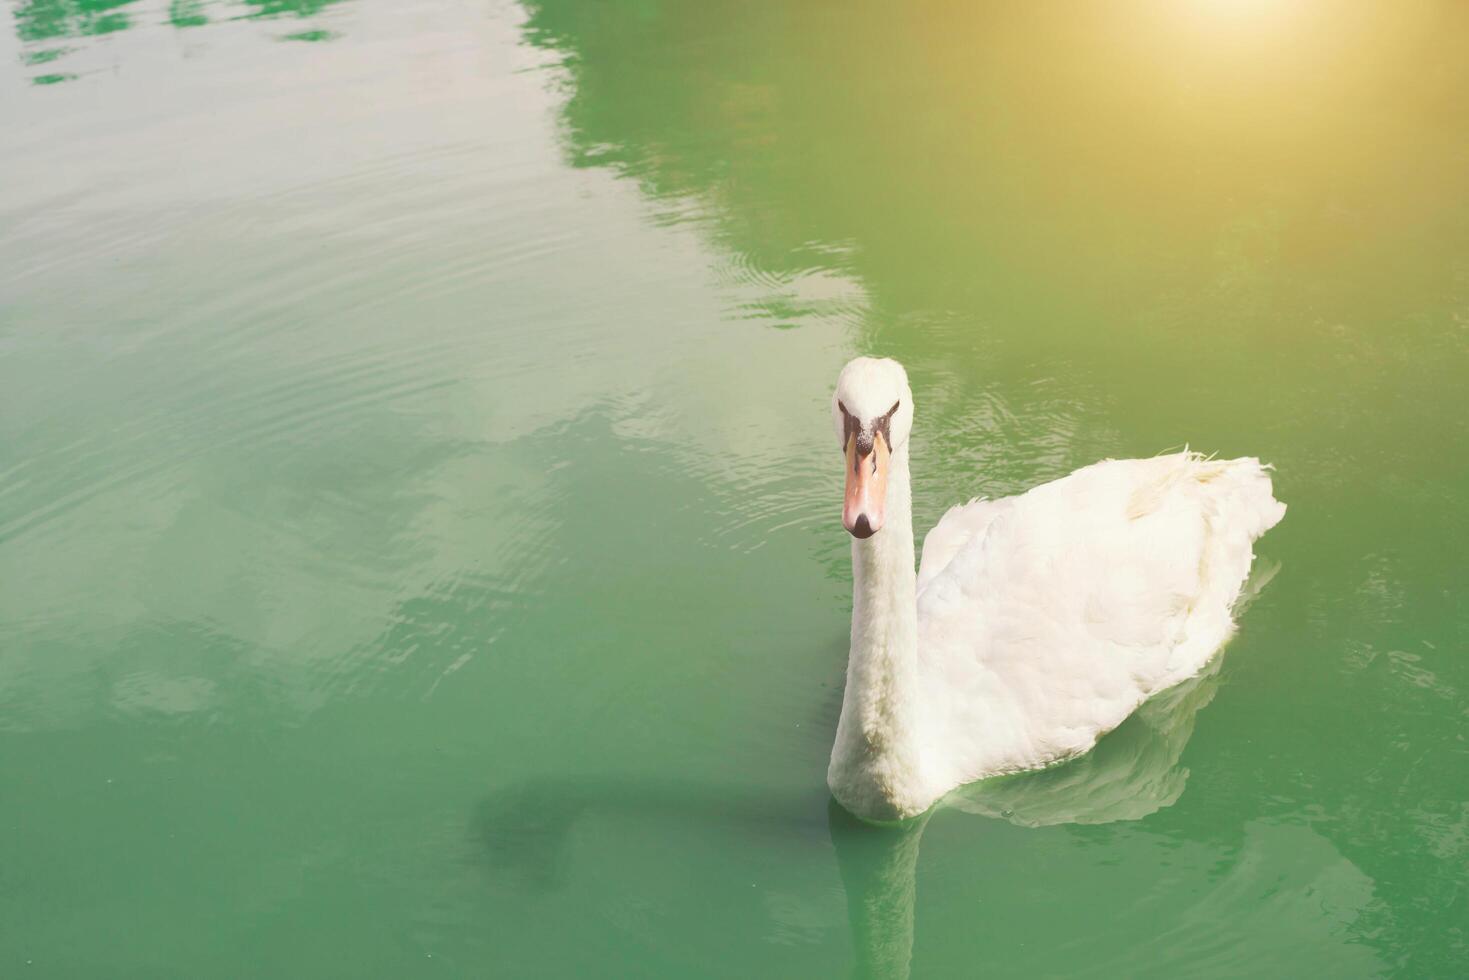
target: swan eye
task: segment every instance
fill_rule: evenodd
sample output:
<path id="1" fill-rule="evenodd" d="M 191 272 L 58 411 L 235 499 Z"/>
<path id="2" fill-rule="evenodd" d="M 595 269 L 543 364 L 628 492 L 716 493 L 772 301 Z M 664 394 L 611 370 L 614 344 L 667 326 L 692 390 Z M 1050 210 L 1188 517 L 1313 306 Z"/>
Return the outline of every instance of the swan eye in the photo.
<path id="1" fill-rule="evenodd" d="M 841 448 L 843 453 L 854 434 L 860 438 L 861 426 L 857 419 L 847 410 L 842 402 L 838 399 L 838 405 L 843 417 L 843 433 L 841 439 Z"/>
<path id="2" fill-rule="evenodd" d="M 900 401 L 898 401 L 883 415 L 877 418 L 873 424 L 873 433 L 881 433 L 889 449 L 892 450 L 891 425 L 891 420 L 900 407 Z"/>
<path id="3" fill-rule="evenodd" d="M 886 413 L 873 419 L 869 428 L 865 431 L 859 419 L 850 412 L 839 398 L 836 404 L 842 415 L 843 429 L 841 440 L 841 447 L 844 451 L 853 437 L 857 438 L 859 455 L 870 453 L 872 440 L 876 435 L 881 434 L 889 449 L 892 450 L 891 420 L 900 408 L 901 401 L 896 401 Z"/>

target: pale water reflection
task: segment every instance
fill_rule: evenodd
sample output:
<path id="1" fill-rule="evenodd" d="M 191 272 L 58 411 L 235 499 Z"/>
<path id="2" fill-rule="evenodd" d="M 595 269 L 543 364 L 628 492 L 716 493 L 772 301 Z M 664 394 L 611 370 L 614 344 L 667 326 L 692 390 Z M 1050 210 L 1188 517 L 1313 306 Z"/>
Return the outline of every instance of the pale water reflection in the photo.
<path id="1" fill-rule="evenodd" d="M 113 45 L 114 37 L 132 28 L 166 24 L 178 32 L 234 21 L 273 21 L 284 18 L 283 23 L 323 23 L 322 11 L 341 0 L 162 0 L 22 0 L 13 10 L 15 37 L 20 46 L 17 60 L 27 68 L 31 86 L 50 86 L 118 72 L 126 60 Z M 335 39 L 339 34 L 322 26 L 274 33 L 276 40 L 316 42 Z M 191 56 L 207 49 L 207 45 L 188 44 L 185 48 Z M 0 45 L 1 56 L 9 45 Z"/>

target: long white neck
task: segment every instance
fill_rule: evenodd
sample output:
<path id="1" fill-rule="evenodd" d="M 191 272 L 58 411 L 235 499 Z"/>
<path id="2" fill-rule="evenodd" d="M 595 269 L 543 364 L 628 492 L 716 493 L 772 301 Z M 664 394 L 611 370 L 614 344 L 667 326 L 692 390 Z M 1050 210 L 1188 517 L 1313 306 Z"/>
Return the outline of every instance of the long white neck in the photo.
<path id="1" fill-rule="evenodd" d="M 890 457 L 884 527 L 867 539 L 852 539 L 854 590 L 850 653 L 843 705 L 828 774 L 828 784 L 840 803 L 855 814 L 872 820 L 894 820 L 920 813 L 934 801 L 924 779 L 921 694 L 918 674 L 916 584 L 908 446 L 904 444 Z"/>

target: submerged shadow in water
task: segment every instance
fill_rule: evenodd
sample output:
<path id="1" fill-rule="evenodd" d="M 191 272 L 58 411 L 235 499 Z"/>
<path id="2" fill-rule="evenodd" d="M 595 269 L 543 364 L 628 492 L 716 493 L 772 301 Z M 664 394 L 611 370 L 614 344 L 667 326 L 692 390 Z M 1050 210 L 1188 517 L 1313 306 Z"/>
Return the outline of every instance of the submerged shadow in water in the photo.
<path id="1" fill-rule="evenodd" d="M 1028 827 L 1138 820 L 1174 803 L 1182 793 L 1189 771 L 1179 764 L 1199 710 L 1211 701 L 1218 686 L 1221 657 L 1216 656 L 1203 673 L 1151 699 L 1085 755 L 1051 769 L 992 778 L 957 789 L 939 805 Z M 873 826 L 855 819 L 833 801 L 830 808 L 830 832 L 846 893 L 859 976 L 887 978 L 908 977 L 915 926 L 916 874 L 922 834 L 936 809 L 898 827 Z"/>
<path id="2" fill-rule="evenodd" d="M 1030 828 L 1070 824 L 1093 825 L 1141 819 L 1178 801 L 1190 773 L 1180 764 L 1200 710 L 1211 702 L 1218 688 L 1223 655 L 1216 655 L 1200 674 L 1153 697 L 1083 756 L 1046 770 L 996 777 L 959 788 L 928 813 L 898 826 L 874 826 L 849 815 L 822 788 L 784 795 L 704 782 L 610 777 L 534 780 L 508 786 L 486 797 L 475 814 L 474 833 L 490 854 L 492 866 L 528 892 L 556 887 L 563 875 L 567 841 L 576 822 L 599 815 L 651 820 L 671 818 L 729 835 L 753 847 L 777 847 L 804 838 L 817 845 L 824 834 L 833 848 L 844 890 L 857 976 L 889 978 L 908 977 L 915 932 L 916 874 L 923 832 L 938 808 L 954 809 Z M 1241 613 L 1278 571 L 1279 565 L 1259 561 L 1235 608 Z"/>
<path id="3" fill-rule="evenodd" d="M 695 780 L 595 776 L 591 777 L 531 780 L 502 787 L 485 798 L 476 809 L 472 823 L 473 836 L 486 850 L 492 870 L 530 892 L 557 888 L 564 879 L 567 844 L 576 825 L 586 819 L 617 817 L 652 822 L 670 819 L 713 829 L 755 845 L 787 843 L 794 837 L 819 841 L 825 834 L 820 807 L 826 796 L 824 788 L 784 795 Z"/>
<path id="4" fill-rule="evenodd" d="M 907 977 L 915 933 L 916 872 L 923 833 L 934 811 L 899 826 L 878 827 L 858 821 L 828 797 L 824 787 L 791 794 L 745 791 L 711 782 L 602 777 L 532 780 L 503 787 L 482 800 L 473 817 L 473 835 L 487 853 L 494 874 L 527 894 L 556 889 L 567 880 L 568 843 L 578 822 L 627 817 L 642 822 L 674 821 L 760 848 L 831 842 L 843 886 L 858 976 Z M 1210 702 L 1218 686 L 1220 658 L 1216 657 L 1204 673 L 1154 698 L 1084 756 L 1050 770 L 999 777 L 959 789 L 941 805 L 1030 827 L 1071 823 L 1091 824 L 1140 819 L 1178 800 L 1189 772 L 1179 764 L 1199 710 Z"/>
<path id="5" fill-rule="evenodd" d="M 862 823 L 831 802 L 829 827 L 844 883 L 859 975 L 885 978 L 908 977 L 915 929 L 916 871 L 922 833 L 938 808 L 955 809 L 1031 828 L 1067 824 L 1095 825 L 1143 818 L 1178 801 L 1189 774 L 1180 761 L 1194 729 L 1197 713 L 1213 699 L 1219 685 L 1223 654 L 1216 654 L 1199 674 L 1151 698 L 1085 755 L 1048 769 L 995 777 L 958 788 L 927 813 L 899 827 L 880 827 Z M 1235 605 L 1235 615 L 1241 615 L 1279 571 L 1279 563 L 1258 560 Z"/>

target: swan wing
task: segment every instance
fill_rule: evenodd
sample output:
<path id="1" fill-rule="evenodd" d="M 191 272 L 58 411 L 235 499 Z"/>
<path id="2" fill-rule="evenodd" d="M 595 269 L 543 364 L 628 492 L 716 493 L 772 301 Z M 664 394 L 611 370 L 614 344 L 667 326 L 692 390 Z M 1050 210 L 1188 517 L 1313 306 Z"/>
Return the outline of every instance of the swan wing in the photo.
<path id="1" fill-rule="evenodd" d="M 966 504 L 956 505 L 948 510 L 924 538 L 917 577 L 917 591 L 921 593 L 928 583 L 937 577 L 966 543 L 976 537 L 982 537 L 996 517 L 1010 506 L 1013 498 L 994 501 L 977 498 Z"/>
<path id="2" fill-rule="evenodd" d="M 1281 518 L 1285 507 L 1273 499 L 1267 470 L 1255 459 L 1215 461 L 1188 452 L 1145 460 L 1108 460 L 1001 502 L 982 532 L 966 537 L 918 596 L 920 666 L 930 717 L 931 758 L 950 769 L 943 775 L 956 784 L 1000 772 L 1034 768 L 1079 754 L 1127 717 L 1147 697 L 1198 672 L 1232 630 L 1231 610 L 1253 557 L 1251 542 Z"/>

